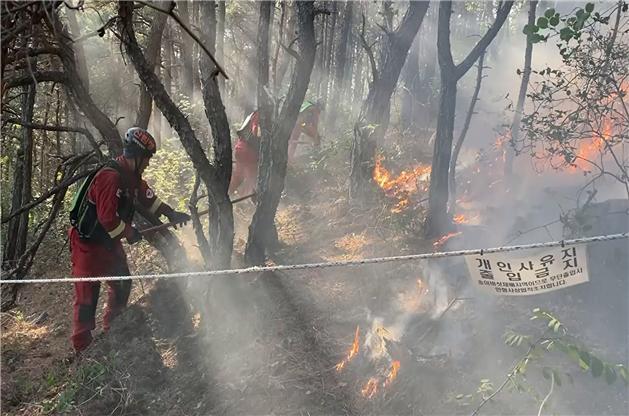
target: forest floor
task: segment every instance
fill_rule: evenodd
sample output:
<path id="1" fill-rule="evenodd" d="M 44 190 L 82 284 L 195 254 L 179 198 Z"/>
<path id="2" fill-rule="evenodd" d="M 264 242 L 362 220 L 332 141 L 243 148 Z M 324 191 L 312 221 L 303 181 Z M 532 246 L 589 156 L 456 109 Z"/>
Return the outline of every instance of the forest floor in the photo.
<path id="1" fill-rule="evenodd" d="M 502 335 L 509 323 L 528 321 L 528 311 L 539 304 L 528 299 L 515 304 L 501 299 L 471 298 L 462 283 L 466 278 L 461 264 L 449 260 L 430 264 L 391 264 L 205 279 L 165 280 L 135 284 L 129 308 L 104 336 L 98 328 L 96 341 L 81 358 L 74 361 L 69 342 L 72 295 L 71 284 L 29 285 L 21 291 L 17 308 L 2 314 L 2 415 L 72 414 L 97 415 L 316 414 L 469 414 L 500 385 L 521 353 L 502 345 Z M 390 210 L 391 204 L 381 200 L 368 209 L 350 210 L 340 176 L 331 170 L 291 169 L 277 220 L 281 246 L 271 257 L 270 263 L 292 264 L 433 251 L 432 241 L 424 241 Z M 566 414 L 566 408 L 580 414 L 627 414 L 627 393 L 614 385 L 603 391 L 604 413 L 594 399 L 574 407 L 551 402 L 553 411 Z M 531 394 L 505 393 L 510 399 L 490 402 L 484 410 L 492 414 L 537 414 L 538 396 L 546 394 L 548 380 Z M 164 270 L 163 260 L 147 245 L 132 248 L 130 259 L 134 274 Z M 241 266 L 246 230 L 254 206 L 249 201 L 235 207 L 237 229 L 234 267 Z M 35 273 L 52 278 L 69 274 L 66 249 L 61 256 L 43 252 Z M 584 389 L 597 390 L 596 381 L 587 379 L 577 391 L 565 394 L 564 400 L 576 400 Z M 338 364 L 347 357 L 356 337 L 360 347 L 339 371 Z M 562 315 L 572 315 L 574 306 L 560 306 Z M 555 304 L 557 298 L 546 298 L 540 303 Z M 544 379 L 531 376 L 532 385 Z"/>

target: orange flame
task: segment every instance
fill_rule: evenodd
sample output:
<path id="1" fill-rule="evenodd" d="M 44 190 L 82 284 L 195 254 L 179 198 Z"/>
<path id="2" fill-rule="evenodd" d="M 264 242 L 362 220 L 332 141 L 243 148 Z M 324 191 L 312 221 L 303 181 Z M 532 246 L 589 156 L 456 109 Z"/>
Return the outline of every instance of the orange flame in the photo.
<path id="1" fill-rule="evenodd" d="M 352 345 L 348 352 L 346 357 L 335 366 L 336 371 L 340 372 L 358 353 L 359 349 L 359 326 L 357 326 L 355 333 L 354 340 Z"/>
<path id="2" fill-rule="evenodd" d="M 460 232 L 451 232 L 441 237 L 436 241 L 433 243 L 433 247 L 437 248 L 440 247 L 446 242 L 450 239 L 463 233 L 459 231 Z"/>
<path id="3" fill-rule="evenodd" d="M 385 388 L 391 384 L 396 378 L 399 370 L 400 368 L 400 361 L 396 360 L 394 361 L 393 361 L 390 369 L 388 374 L 387 375 L 385 380 L 384 385 Z"/>
<path id="4" fill-rule="evenodd" d="M 362 396 L 370 399 L 374 397 L 378 390 L 378 381 L 375 377 L 371 377 L 366 384 L 362 387 L 361 392 Z"/>
<path id="5" fill-rule="evenodd" d="M 574 172 L 578 168 L 585 170 L 592 167 L 588 161 L 596 157 L 604 148 L 607 141 L 611 138 L 612 132 L 612 122 L 607 118 L 603 123 L 603 130 L 600 137 L 594 137 L 590 140 L 584 140 L 580 143 L 575 155 L 574 166 L 570 170 Z"/>
<path id="6" fill-rule="evenodd" d="M 406 209 L 410 205 L 409 196 L 419 190 L 426 191 L 428 186 L 425 183 L 421 185 L 417 182 L 430 173 L 432 167 L 425 165 L 419 165 L 409 171 L 404 170 L 396 178 L 382 164 L 384 158 L 381 154 L 376 157 L 376 163 L 373 172 L 373 178 L 376 184 L 389 196 L 396 198 L 398 200 L 397 205 L 390 210 L 394 213 L 399 213 Z"/>

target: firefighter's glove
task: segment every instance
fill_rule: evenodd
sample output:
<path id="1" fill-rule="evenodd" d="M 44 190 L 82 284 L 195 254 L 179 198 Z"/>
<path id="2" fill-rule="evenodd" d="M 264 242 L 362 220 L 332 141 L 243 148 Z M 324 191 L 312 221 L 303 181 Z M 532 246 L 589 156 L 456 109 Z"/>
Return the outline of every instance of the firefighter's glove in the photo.
<path id="1" fill-rule="evenodd" d="M 165 215 L 167 216 L 167 217 L 171 223 L 175 224 L 175 228 L 177 228 L 177 225 L 184 226 L 189 222 L 191 218 L 189 214 L 182 212 L 177 211 L 173 211 Z"/>
<path id="2" fill-rule="evenodd" d="M 140 241 L 143 237 L 141 233 L 137 228 L 133 227 L 132 226 L 131 232 L 131 236 L 127 237 L 127 242 L 131 245 L 136 243 Z"/>

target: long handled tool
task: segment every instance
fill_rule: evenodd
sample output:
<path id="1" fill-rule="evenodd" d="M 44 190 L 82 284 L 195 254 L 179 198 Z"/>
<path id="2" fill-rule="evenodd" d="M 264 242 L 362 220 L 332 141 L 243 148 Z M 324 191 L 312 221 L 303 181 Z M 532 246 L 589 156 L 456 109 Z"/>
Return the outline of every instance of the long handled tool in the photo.
<path id="1" fill-rule="evenodd" d="M 167 223 L 162 224 L 140 230 L 141 234 L 146 234 L 165 229 L 176 225 L 180 223 L 167 222 Z M 246 200 L 255 196 L 257 194 L 253 193 L 248 195 L 232 200 L 232 204 L 234 204 Z M 211 211 L 209 210 L 203 210 L 196 215 L 200 216 L 208 214 Z"/>

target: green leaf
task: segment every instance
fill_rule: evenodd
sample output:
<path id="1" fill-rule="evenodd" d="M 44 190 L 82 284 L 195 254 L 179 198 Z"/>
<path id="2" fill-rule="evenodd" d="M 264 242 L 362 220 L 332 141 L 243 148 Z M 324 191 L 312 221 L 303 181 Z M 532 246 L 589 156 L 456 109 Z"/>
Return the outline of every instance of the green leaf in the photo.
<path id="1" fill-rule="evenodd" d="M 591 371 L 592 375 L 596 378 L 602 375 L 604 368 L 604 366 L 600 359 L 594 356 L 591 356 Z"/>
<path id="2" fill-rule="evenodd" d="M 544 16 L 549 19 L 553 17 L 555 14 L 555 10 L 554 8 L 550 8 L 545 11 Z"/>
<path id="3" fill-rule="evenodd" d="M 565 41 L 569 41 L 574 35 L 575 33 L 572 29 L 568 27 L 565 27 L 560 30 L 560 39 Z"/>
<path id="4" fill-rule="evenodd" d="M 539 28 L 544 29 L 548 28 L 548 19 L 545 17 L 539 17 L 536 24 Z"/>
<path id="5" fill-rule="evenodd" d="M 585 7 L 585 11 L 589 13 L 591 13 L 594 9 L 594 4 L 592 3 L 587 3 Z"/>
<path id="6" fill-rule="evenodd" d="M 614 383 L 617 377 L 616 371 L 615 371 L 613 367 L 606 365 L 605 364 L 604 371 L 606 382 L 610 385 Z"/>
<path id="7" fill-rule="evenodd" d="M 559 24 L 560 20 L 558 16 L 554 16 L 549 19 L 549 24 L 554 27 L 555 27 Z"/>

